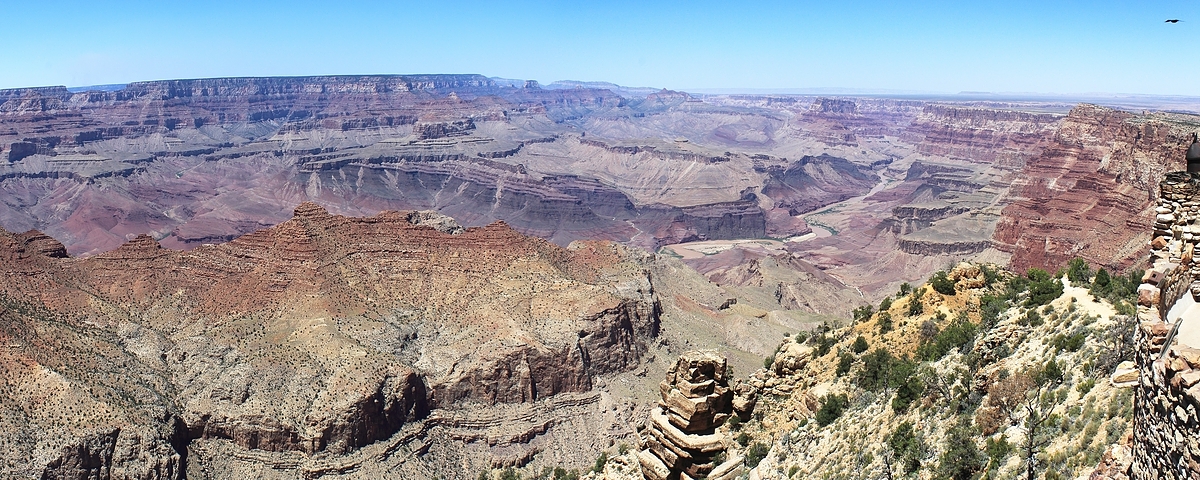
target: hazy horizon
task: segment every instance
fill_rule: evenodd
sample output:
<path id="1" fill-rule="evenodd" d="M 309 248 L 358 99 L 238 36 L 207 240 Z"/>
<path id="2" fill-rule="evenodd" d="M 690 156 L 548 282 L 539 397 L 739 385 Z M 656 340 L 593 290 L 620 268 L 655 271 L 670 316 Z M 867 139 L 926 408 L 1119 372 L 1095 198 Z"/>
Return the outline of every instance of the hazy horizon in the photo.
<path id="1" fill-rule="evenodd" d="M 24 2 L 8 6 L 8 17 L 28 19 L 0 31 L 1 88 L 108 85 L 162 79 L 226 77 L 334 75 L 373 72 L 478 73 L 494 77 L 535 79 L 542 83 L 570 79 L 690 91 L 839 89 L 868 92 L 1033 92 L 1046 95 L 1076 95 L 1083 91 L 1122 95 L 1200 96 L 1200 63 L 1186 58 L 1200 32 L 1200 5 L 1182 0 L 1133 3 L 1108 1 L 1080 5 L 1063 2 L 871 2 L 762 2 L 735 5 L 713 2 L 686 4 L 614 2 L 565 6 L 550 2 L 489 3 L 468 1 L 450 9 L 425 3 L 242 2 L 214 1 L 201 5 L 123 1 L 98 5 L 88 2 Z M 1176 25 L 1163 22 L 1170 17 L 1184 20 Z"/>
<path id="2" fill-rule="evenodd" d="M 690 93 L 719 95 L 723 94 L 740 95 L 770 94 L 787 95 L 841 95 L 910 96 L 923 97 L 927 96 L 986 97 L 991 96 L 1009 98 L 1070 98 L 1143 97 L 1200 99 L 1200 95 L 1151 94 L 1124 92 L 1053 92 L 1019 91 L 945 91 L 855 88 L 829 86 L 819 87 L 742 88 L 736 87 L 699 87 L 693 88 L 650 85 L 624 85 L 602 79 L 579 80 L 575 79 L 561 79 L 546 81 L 537 79 L 507 78 L 491 76 L 481 73 L 467 73 L 463 75 L 481 75 L 493 80 L 523 81 L 530 80 L 536 81 L 543 87 L 557 83 L 610 84 L 624 88 L 635 89 L 672 90 Z M 331 74 L 293 75 L 230 76 L 144 79 L 121 83 L 78 85 L 30 85 L 2 88 L 9 89 L 56 87 L 61 86 L 73 91 L 102 90 L 118 90 L 132 83 L 162 81 L 226 78 L 314 77 L 393 76 L 438 75 L 442 72 L 421 72 L 417 73 Z"/>

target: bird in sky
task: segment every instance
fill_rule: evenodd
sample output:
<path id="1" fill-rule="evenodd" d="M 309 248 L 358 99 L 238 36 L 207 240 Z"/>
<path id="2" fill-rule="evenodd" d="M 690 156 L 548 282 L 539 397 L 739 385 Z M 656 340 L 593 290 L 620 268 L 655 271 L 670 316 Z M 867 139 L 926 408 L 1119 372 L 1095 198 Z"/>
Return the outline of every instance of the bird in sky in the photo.
<path id="1" fill-rule="evenodd" d="M 1169 19 L 1165 20 L 1165 23 L 1170 23 L 1175 24 L 1180 22 L 1182 20 L 1176 19 Z"/>

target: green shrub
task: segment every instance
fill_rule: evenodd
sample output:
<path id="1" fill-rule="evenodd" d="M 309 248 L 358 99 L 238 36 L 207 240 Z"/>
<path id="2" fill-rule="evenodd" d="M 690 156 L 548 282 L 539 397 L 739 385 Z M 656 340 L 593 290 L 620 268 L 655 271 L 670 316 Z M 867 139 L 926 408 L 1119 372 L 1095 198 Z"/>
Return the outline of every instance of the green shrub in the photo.
<path id="1" fill-rule="evenodd" d="M 1039 268 L 1031 268 L 1026 271 L 1026 277 L 1030 282 L 1034 283 L 1039 282 L 1049 281 L 1052 277 L 1047 271 Z"/>
<path id="2" fill-rule="evenodd" d="M 887 297 L 882 300 L 879 308 L 879 312 L 884 312 L 888 311 L 891 307 L 893 302 L 891 297 Z"/>
<path id="3" fill-rule="evenodd" d="M 885 334 L 889 332 L 893 329 L 893 323 L 892 318 L 889 312 L 883 311 L 878 316 L 878 325 L 880 334 Z"/>
<path id="4" fill-rule="evenodd" d="M 1062 383 L 1064 379 L 1064 373 L 1058 362 L 1051 358 L 1041 369 L 1040 367 L 1033 377 L 1036 385 L 1053 385 Z"/>
<path id="5" fill-rule="evenodd" d="M 896 393 L 891 403 L 893 410 L 897 413 L 902 413 L 906 412 L 910 405 L 919 398 L 924 392 L 925 386 L 917 376 L 913 375 L 903 380 L 897 388 Z"/>
<path id="6" fill-rule="evenodd" d="M 839 354 L 839 360 L 835 372 L 836 377 L 841 377 L 848 373 L 852 366 L 854 359 L 852 355 L 845 353 Z"/>
<path id="7" fill-rule="evenodd" d="M 1059 334 L 1055 336 L 1050 343 L 1052 347 L 1058 350 L 1064 350 L 1070 352 L 1077 352 L 1085 343 L 1088 333 L 1082 330 L 1070 335 Z"/>
<path id="8" fill-rule="evenodd" d="M 968 321 L 957 319 L 940 332 L 935 335 L 933 339 L 919 346 L 917 352 L 917 358 L 929 361 L 937 361 L 953 350 L 961 349 L 974 340 L 977 332 L 977 327 Z"/>
<path id="9" fill-rule="evenodd" d="M 1074 258 L 1068 263 L 1067 276 L 1072 285 L 1077 286 L 1087 285 L 1091 282 L 1092 272 L 1087 262 L 1080 258 Z"/>
<path id="10" fill-rule="evenodd" d="M 1145 271 L 1136 269 L 1131 271 L 1126 275 L 1111 275 L 1102 267 L 1096 274 L 1089 291 L 1094 297 L 1107 299 L 1115 305 L 1120 301 L 1135 303 L 1137 294 L 1136 290 Z"/>
<path id="11" fill-rule="evenodd" d="M 747 432 L 741 432 L 736 438 L 735 436 L 735 440 L 739 445 L 745 446 L 749 443 L 750 437 Z"/>
<path id="12" fill-rule="evenodd" d="M 980 269 L 984 275 L 985 279 L 985 286 L 990 287 L 996 283 L 1000 278 L 1000 274 L 998 270 L 989 265 L 981 265 Z"/>
<path id="13" fill-rule="evenodd" d="M 905 282 L 900 285 L 899 290 L 897 294 L 897 298 L 907 295 L 913 291 L 912 287 L 909 283 Z"/>
<path id="14" fill-rule="evenodd" d="M 861 388 L 868 391 L 878 391 L 887 387 L 889 382 L 889 374 L 896 359 L 886 349 L 876 349 L 863 357 L 863 367 L 856 376 L 855 383 Z"/>
<path id="15" fill-rule="evenodd" d="M 924 290 L 917 289 L 910 297 L 908 303 L 908 309 L 907 311 L 909 316 L 916 316 L 922 314 L 924 311 L 924 306 L 922 302 L 923 294 Z"/>
<path id="16" fill-rule="evenodd" d="M 868 304 L 858 307 L 853 310 L 853 318 L 856 323 L 865 321 L 869 319 L 874 312 L 874 307 Z"/>
<path id="17" fill-rule="evenodd" d="M 794 465 L 789 468 L 787 475 L 790 478 L 794 477 L 799 470 L 799 466 L 795 465 Z"/>
<path id="18" fill-rule="evenodd" d="M 993 467 L 1001 465 L 1005 458 L 1012 453 L 1013 447 L 1002 434 L 999 439 L 988 438 L 986 442 L 985 452 L 989 459 L 990 463 Z"/>
<path id="19" fill-rule="evenodd" d="M 758 466 L 762 459 L 765 458 L 770 448 L 765 444 L 760 442 L 756 442 L 748 449 L 745 459 L 745 464 L 747 467 L 752 469 Z"/>
<path id="20" fill-rule="evenodd" d="M 1022 318 L 1021 324 L 1029 326 L 1034 327 L 1040 326 L 1044 323 L 1043 319 L 1036 309 L 1029 309 Z"/>
<path id="21" fill-rule="evenodd" d="M 520 476 L 513 467 L 507 467 L 502 471 L 500 476 L 500 480 L 520 480 Z"/>
<path id="22" fill-rule="evenodd" d="M 889 388 L 897 388 L 908 382 L 915 372 L 916 364 L 905 358 L 897 358 L 885 349 L 876 349 L 862 357 L 863 361 L 863 367 L 855 377 L 855 384 L 865 390 L 875 392 Z"/>
<path id="23" fill-rule="evenodd" d="M 606 463 L 608 462 L 607 452 L 601 452 L 600 456 L 596 460 L 595 464 L 593 467 L 592 471 L 596 473 L 602 472 Z"/>
<path id="24" fill-rule="evenodd" d="M 1002 298 L 1010 302 L 1014 301 L 1022 294 L 1028 290 L 1030 281 L 1029 279 L 1023 276 L 1014 276 L 1006 284 Z"/>
<path id="25" fill-rule="evenodd" d="M 919 442 L 915 435 L 915 431 L 912 423 L 908 421 L 904 421 L 890 434 L 886 437 L 886 443 L 892 450 L 894 456 L 901 466 L 904 473 L 909 474 L 915 472 L 919 467 L 922 454 Z"/>
<path id="26" fill-rule="evenodd" d="M 988 331 L 998 323 L 1000 314 L 1009 308 L 1009 304 L 1004 299 L 988 295 L 986 295 L 980 299 L 980 326 Z"/>
<path id="27" fill-rule="evenodd" d="M 955 282 L 949 279 L 947 273 L 944 271 L 938 271 L 931 277 L 930 282 L 931 287 L 940 294 L 951 296 L 956 294 L 955 286 Z"/>
<path id="28" fill-rule="evenodd" d="M 1087 378 L 1076 385 L 1076 389 L 1080 394 L 1081 396 L 1085 395 L 1090 392 L 1091 389 L 1094 388 L 1096 381 L 1094 378 Z"/>
<path id="29" fill-rule="evenodd" d="M 851 351 L 856 355 L 860 354 L 864 352 L 868 349 L 868 345 L 867 341 L 864 336 L 859 335 L 853 343 L 851 347 Z"/>
<path id="30" fill-rule="evenodd" d="M 735 414 L 736 415 L 732 415 L 727 419 L 726 424 L 731 430 L 736 430 L 740 428 L 741 424 L 741 420 L 739 416 Z"/>
<path id="31" fill-rule="evenodd" d="M 842 415 L 849 404 L 848 398 L 845 394 L 835 395 L 831 394 L 823 397 L 819 401 L 820 405 L 815 415 L 815 418 L 819 426 L 824 427 L 830 424 Z"/>
<path id="32" fill-rule="evenodd" d="M 1030 295 L 1024 305 L 1030 308 L 1049 304 L 1052 301 L 1062 295 L 1064 287 L 1058 278 L 1052 278 L 1048 272 L 1036 268 L 1032 268 L 1027 271 L 1026 277 L 1030 280 L 1029 287 Z"/>
<path id="33" fill-rule="evenodd" d="M 1111 279 L 1109 274 L 1106 269 L 1100 268 L 1096 273 L 1089 291 L 1094 295 L 1103 296 L 1108 292 Z"/>
<path id="34" fill-rule="evenodd" d="M 815 338 L 816 356 L 822 356 L 827 355 L 836 341 L 832 338 L 824 333 L 820 333 Z"/>
<path id="35" fill-rule="evenodd" d="M 943 449 L 934 477 L 938 479 L 971 480 L 977 472 L 982 469 L 984 460 L 975 442 L 975 436 L 969 425 L 969 421 L 960 421 L 957 425 L 950 429 L 945 438 Z"/>

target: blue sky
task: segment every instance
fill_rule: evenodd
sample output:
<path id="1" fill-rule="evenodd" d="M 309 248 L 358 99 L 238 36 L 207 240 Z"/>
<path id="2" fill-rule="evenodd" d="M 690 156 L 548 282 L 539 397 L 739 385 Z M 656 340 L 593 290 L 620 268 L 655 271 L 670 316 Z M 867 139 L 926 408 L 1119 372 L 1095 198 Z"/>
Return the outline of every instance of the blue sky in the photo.
<path id="1" fill-rule="evenodd" d="M 473 73 L 546 82 L 563 79 L 612 81 L 623 85 L 694 89 L 747 89 L 834 88 L 936 92 L 1138 93 L 1200 96 L 1200 0 L 1150 1 L 977 1 L 603 2 L 365 2 L 279 1 L 135 2 L 131 1 L 77 2 L 6 0 L 2 7 L 6 20 L 0 31 L 0 88 L 42 85 L 77 86 L 172 78 L 375 73 Z M 1180 24 L 1164 24 L 1166 18 L 1183 19 Z"/>

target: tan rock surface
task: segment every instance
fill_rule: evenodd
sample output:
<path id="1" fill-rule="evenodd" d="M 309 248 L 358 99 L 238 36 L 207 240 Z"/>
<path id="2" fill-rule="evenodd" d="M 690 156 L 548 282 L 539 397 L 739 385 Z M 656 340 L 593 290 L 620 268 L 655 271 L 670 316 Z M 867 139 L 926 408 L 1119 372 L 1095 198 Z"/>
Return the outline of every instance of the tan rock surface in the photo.
<path id="1" fill-rule="evenodd" d="M 650 480 L 691 477 L 696 478 L 708 475 L 718 468 L 715 459 L 718 453 L 725 452 L 729 446 L 726 434 L 715 430 L 734 412 L 730 401 L 734 392 L 729 388 L 726 376 L 727 364 L 725 357 L 713 352 L 690 351 L 682 354 L 660 384 L 661 401 L 659 407 L 651 410 L 646 426 L 642 431 L 642 450 L 637 454 L 645 478 Z M 735 466 L 722 464 L 714 478 L 723 478 L 735 470 Z"/>
<path id="2" fill-rule="evenodd" d="M 458 232 L 451 219 L 389 211 L 367 219 L 333 216 L 312 202 L 298 206 L 292 220 L 224 244 L 183 252 L 165 249 L 149 236 L 139 236 L 113 251 L 85 259 L 61 258 L 61 249 L 42 235 L 0 233 L 0 316 L 6 348 L 0 352 L 9 392 L 0 403 L 7 420 L 28 425 L 29 435 L 6 438 L 0 469 L 8 473 L 46 471 L 66 475 L 111 463 L 129 472 L 150 471 L 163 478 L 181 478 L 185 469 L 209 468 L 202 453 L 228 440 L 235 452 L 268 452 L 287 471 L 287 456 L 375 456 L 370 446 L 386 440 L 405 450 L 439 438 L 473 421 L 438 412 L 470 411 L 473 405 L 555 405 L 556 399 L 591 391 L 594 376 L 638 366 L 648 340 L 657 334 L 659 305 L 640 256 L 609 243 L 581 243 L 568 250 L 515 232 L 502 223 Z M 485 441 L 495 462 L 524 462 L 529 450 L 505 461 L 505 445 L 537 443 L 577 405 L 593 405 L 598 399 L 583 397 L 544 411 L 529 427 L 520 427 L 527 413 L 475 424 L 491 437 L 461 436 L 468 443 Z M 432 462 L 488 459 L 426 444 Z M 427 432 L 401 436 L 406 427 L 423 425 Z M 18 467 L 15 455 L 35 460 Z M 581 423 L 595 415 L 578 411 Z M 201 452 L 183 461 L 186 450 Z M 379 459 L 358 461 L 380 466 Z"/>

